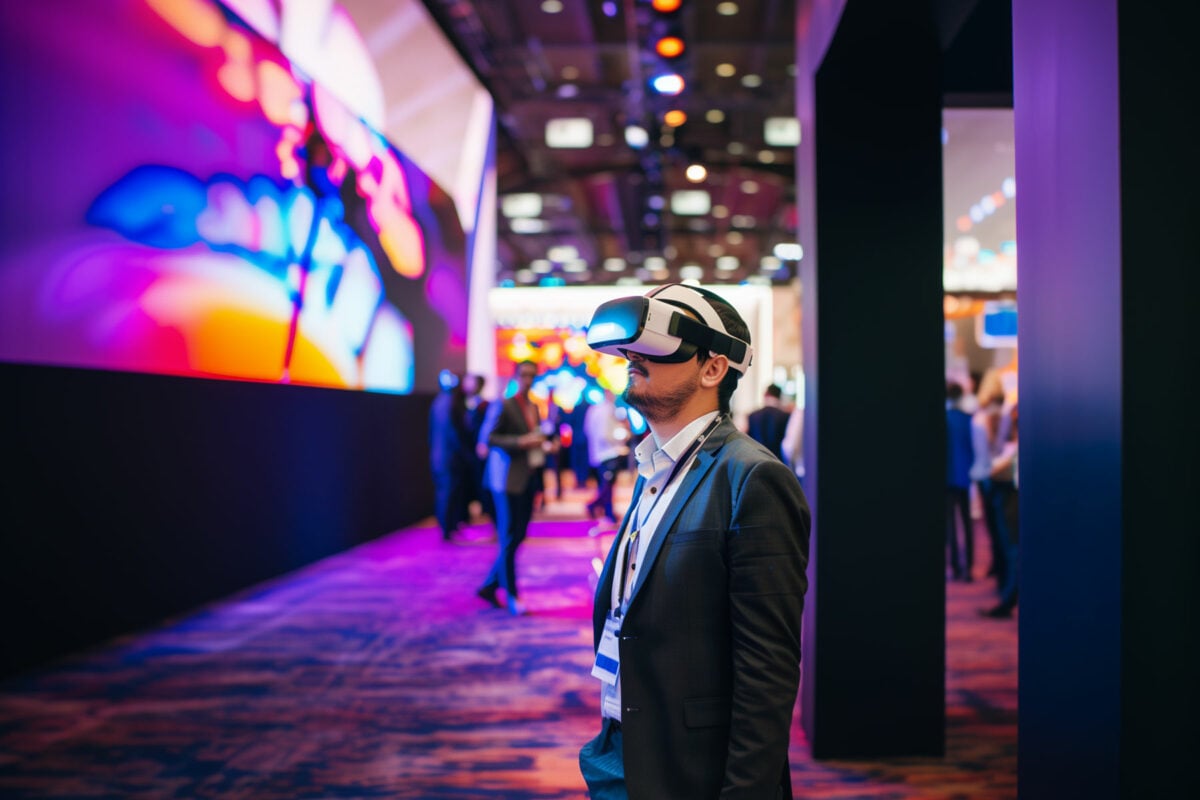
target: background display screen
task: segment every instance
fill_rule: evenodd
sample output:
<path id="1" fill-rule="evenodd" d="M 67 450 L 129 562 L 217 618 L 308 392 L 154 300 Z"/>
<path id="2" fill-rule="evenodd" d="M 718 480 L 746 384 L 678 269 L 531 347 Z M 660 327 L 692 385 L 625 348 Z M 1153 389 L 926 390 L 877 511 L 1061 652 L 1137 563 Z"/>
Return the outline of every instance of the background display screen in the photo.
<path id="1" fill-rule="evenodd" d="M 0 32 L 0 91 L 4 99 L 0 173 L 4 180 L 0 235 L 0 359 L 5 361 L 409 393 L 436 389 L 436 371 L 465 363 L 468 241 L 451 197 L 406 156 L 225 7 L 208 1 L 117 0 L 57 2 L 5 4 Z"/>

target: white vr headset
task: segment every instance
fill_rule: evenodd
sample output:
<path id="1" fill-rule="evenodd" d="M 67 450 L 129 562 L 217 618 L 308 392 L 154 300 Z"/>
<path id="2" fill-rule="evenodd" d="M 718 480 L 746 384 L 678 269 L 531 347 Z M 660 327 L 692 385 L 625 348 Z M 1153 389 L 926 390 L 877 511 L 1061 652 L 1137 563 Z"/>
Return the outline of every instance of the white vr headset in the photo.
<path id="1" fill-rule="evenodd" d="M 641 296 L 634 296 L 607 301 L 597 308 L 587 329 L 587 344 L 600 352 L 627 358 L 629 352 L 637 353 L 649 360 L 668 363 L 680 363 L 691 359 L 701 350 L 726 356 L 732 368 L 744 374 L 751 365 L 753 350 L 750 344 L 729 334 L 705 296 L 717 297 L 706 290 L 681 284 L 667 284 Z M 685 309 L 696 316 L 690 317 L 679 309 Z"/>

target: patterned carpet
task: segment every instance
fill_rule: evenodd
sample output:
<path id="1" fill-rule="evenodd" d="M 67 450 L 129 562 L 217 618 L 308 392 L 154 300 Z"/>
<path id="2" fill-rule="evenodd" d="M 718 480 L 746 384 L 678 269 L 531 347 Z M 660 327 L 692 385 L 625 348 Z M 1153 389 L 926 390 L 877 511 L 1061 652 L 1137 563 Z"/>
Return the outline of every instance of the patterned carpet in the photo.
<path id="1" fill-rule="evenodd" d="M 0 686 L 0 796 L 7 798 L 394 798 L 530 800 L 585 797 L 575 754 L 598 727 L 598 689 L 590 670 L 591 561 L 606 541 L 587 534 L 590 523 L 579 520 L 583 501 L 569 495 L 540 514 L 519 557 L 522 592 L 531 614 L 517 619 L 485 605 L 472 594 L 495 554 L 488 525 L 473 526 L 462 543 L 445 544 L 431 525 L 400 531 L 149 631 L 138 633 Z M 992 583 L 949 584 L 947 754 L 946 758 L 817 763 L 810 759 L 798 724 L 792 746 L 793 778 L 797 797 L 888 800 L 997 800 L 1016 797 L 1016 622 L 979 619 L 975 610 L 991 602 Z"/>

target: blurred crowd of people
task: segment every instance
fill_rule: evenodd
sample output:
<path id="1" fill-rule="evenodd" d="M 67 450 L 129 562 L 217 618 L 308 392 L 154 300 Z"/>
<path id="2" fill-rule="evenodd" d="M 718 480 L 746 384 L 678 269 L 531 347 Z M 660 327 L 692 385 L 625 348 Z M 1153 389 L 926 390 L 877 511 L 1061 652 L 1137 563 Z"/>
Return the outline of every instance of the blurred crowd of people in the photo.
<path id="1" fill-rule="evenodd" d="M 620 518 L 613 506 L 613 491 L 620 474 L 629 468 L 631 448 L 638 438 L 631 428 L 628 411 L 609 390 L 594 403 L 580 403 L 568 414 L 555 401 L 552 387 L 540 401 L 530 393 L 540 371 L 536 362 L 528 361 L 514 365 L 515 391 L 507 398 L 491 401 L 485 396 L 486 378 L 477 374 L 459 375 L 445 369 L 440 376 L 440 392 L 431 405 L 429 419 L 430 464 L 435 490 L 435 513 L 444 542 L 460 541 L 476 514 L 492 521 L 498 546 L 497 560 L 475 593 L 487 603 L 521 615 L 515 560 L 535 511 L 545 506 L 549 496 L 562 500 L 567 476 L 572 476 L 576 489 L 595 484 L 595 494 L 585 503 L 589 519 L 614 524 Z"/>
<path id="2" fill-rule="evenodd" d="M 945 518 L 948 572 L 951 579 L 970 582 L 974 579 L 975 560 L 973 512 L 976 507 L 984 522 L 990 547 L 990 567 L 986 576 L 995 578 L 999 597 L 997 604 L 979 611 L 982 615 L 995 618 L 1010 618 L 1017 604 L 1019 568 L 1018 467 L 1018 405 L 1014 391 L 1007 391 L 997 373 L 987 373 L 980 380 L 978 393 L 973 393 L 960 382 L 949 380 L 946 389 L 947 458 Z"/>

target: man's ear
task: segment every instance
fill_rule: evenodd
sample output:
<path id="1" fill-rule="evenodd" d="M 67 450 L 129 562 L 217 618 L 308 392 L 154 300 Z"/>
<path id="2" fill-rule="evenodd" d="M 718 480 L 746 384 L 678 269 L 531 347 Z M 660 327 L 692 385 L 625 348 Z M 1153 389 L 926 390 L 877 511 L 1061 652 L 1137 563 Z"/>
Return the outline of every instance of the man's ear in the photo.
<path id="1" fill-rule="evenodd" d="M 700 376 L 701 385 L 706 388 L 714 388 L 720 385 L 729 368 L 729 361 L 725 355 L 717 354 L 710 354 L 710 358 L 704 362 Z"/>

